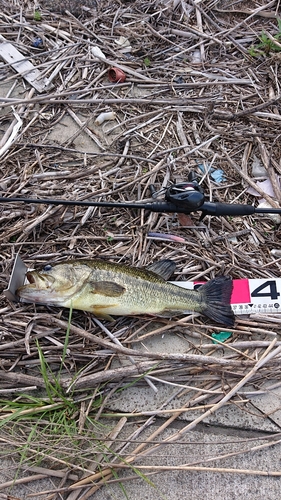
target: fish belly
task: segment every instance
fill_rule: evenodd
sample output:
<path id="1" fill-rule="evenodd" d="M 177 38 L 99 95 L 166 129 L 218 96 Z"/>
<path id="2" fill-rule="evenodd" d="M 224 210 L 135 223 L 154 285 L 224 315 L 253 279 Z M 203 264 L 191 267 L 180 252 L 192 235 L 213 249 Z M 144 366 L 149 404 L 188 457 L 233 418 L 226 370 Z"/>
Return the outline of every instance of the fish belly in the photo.
<path id="1" fill-rule="evenodd" d="M 191 300 L 190 294 L 198 293 L 183 290 L 179 287 L 164 283 L 160 285 L 148 283 L 119 283 L 124 286 L 125 290 L 119 297 L 112 297 L 93 292 L 88 287 L 76 297 L 72 297 L 72 300 L 63 304 L 64 306 L 91 312 L 98 316 L 111 315 L 124 316 L 128 315 L 149 314 L 159 314 L 170 311 L 171 312 L 181 311 L 182 312 L 196 309 L 196 300 Z"/>

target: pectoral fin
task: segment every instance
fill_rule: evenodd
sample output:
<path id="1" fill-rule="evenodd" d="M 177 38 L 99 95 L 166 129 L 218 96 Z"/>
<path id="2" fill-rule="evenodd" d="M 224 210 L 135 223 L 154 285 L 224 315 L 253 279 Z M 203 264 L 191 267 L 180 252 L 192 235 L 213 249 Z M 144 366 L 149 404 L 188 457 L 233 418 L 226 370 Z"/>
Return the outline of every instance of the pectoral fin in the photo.
<path id="1" fill-rule="evenodd" d="M 105 306 L 100 305 L 96 305 L 91 308 L 91 312 L 97 317 L 111 322 L 115 321 L 113 317 L 109 314 L 107 312 L 108 308 L 110 310 L 116 306 L 116 304 L 111 304 L 109 305 L 103 305 Z"/>
<path id="2" fill-rule="evenodd" d="M 146 269 L 153 272 L 161 277 L 167 281 L 174 272 L 176 268 L 176 263 L 169 259 L 164 259 L 147 266 L 147 268 Z"/>
<path id="3" fill-rule="evenodd" d="M 122 286 L 117 283 L 108 281 L 92 281 L 89 283 L 90 287 L 90 293 L 98 294 L 103 295 L 109 297 L 118 297 L 122 295 L 125 291 L 126 289 Z"/>
<path id="4" fill-rule="evenodd" d="M 92 313 L 98 318 L 108 321 L 113 322 L 115 321 L 113 317 L 105 312 L 105 311 L 100 308 L 96 307 L 94 307 Z"/>

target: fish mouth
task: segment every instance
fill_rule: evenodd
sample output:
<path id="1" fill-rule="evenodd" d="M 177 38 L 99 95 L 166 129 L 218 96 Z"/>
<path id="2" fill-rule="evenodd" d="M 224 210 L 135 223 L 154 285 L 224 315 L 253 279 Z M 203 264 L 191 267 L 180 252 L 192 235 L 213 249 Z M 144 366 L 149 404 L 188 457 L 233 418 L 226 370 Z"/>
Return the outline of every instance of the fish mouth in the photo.
<path id="1" fill-rule="evenodd" d="M 29 283 L 27 286 L 33 285 L 33 288 L 42 288 L 47 289 L 51 288 L 54 282 L 54 279 L 50 276 L 45 276 L 44 274 L 40 274 L 33 271 L 31 271 L 26 273 L 26 277 Z"/>
<path id="2" fill-rule="evenodd" d="M 30 271 L 26 273 L 26 278 L 28 283 L 22 286 L 17 289 L 16 294 L 20 302 L 29 302 L 42 304 L 46 303 L 50 305 L 56 303 L 60 298 L 58 292 L 54 289 L 54 285 L 55 281 L 53 277 L 44 275 L 34 271 Z"/>
<path id="3" fill-rule="evenodd" d="M 40 303 L 45 301 L 47 297 L 55 296 L 57 291 L 53 290 L 54 278 L 40 274 L 35 271 L 30 271 L 26 273 L 27 284 L 23 285 L 17 289 L 16 294 L 18 298 L 21 302 L 31 302 Z"/>
<path id="4" fill-rule="evenodd" d="M 27 281 L 28 279 L 29 284 L 35 284 L 35 279 L 32 273 L 33 272 L 27 272 L 26 275 Z"/>

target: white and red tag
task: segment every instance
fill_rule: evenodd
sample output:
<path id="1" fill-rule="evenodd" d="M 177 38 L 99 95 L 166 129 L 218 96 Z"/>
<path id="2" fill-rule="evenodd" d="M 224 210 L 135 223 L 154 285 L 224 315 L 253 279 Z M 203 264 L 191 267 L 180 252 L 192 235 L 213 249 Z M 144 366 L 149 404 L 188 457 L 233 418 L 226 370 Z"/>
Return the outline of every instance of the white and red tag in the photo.
<path id="1" fill-rule="evenodd" d="M 271 278 L 269 279 L 243 279 L 233 280 L 233 290 L 231 298 L 231 305 L 235 315 L 260 313 L 271 314 L 281 313 L 281 278 Z M 197 282 L 179 281 L 171 283 L 187 289 L 194 289 L 199 284 L 203 284 L 203 282 Z"/>

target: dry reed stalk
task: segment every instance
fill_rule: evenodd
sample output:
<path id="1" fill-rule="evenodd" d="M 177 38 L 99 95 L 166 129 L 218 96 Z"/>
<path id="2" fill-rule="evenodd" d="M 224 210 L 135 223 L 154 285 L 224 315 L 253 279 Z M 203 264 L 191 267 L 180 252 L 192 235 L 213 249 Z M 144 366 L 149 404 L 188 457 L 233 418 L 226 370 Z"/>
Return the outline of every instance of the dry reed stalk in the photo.
<path id="1" fill-rule="evenodd" d="M 252 173 L 254 154 L 265 165 L 277 200 L 259 191 L 274 207 L 279 205 L 277 177 L 280 173 L 280 97 L 279 80 L 280 60 L 274 52 L 254 58 L 248 51 L 264 30 L 272 43 L 275 39 L 277 1 L 271 1 L 252 9 L 243 1 L 240 8 L 224 12 L 224 6 L 207 2 L 182 2 L 175 10 L 169 5 L 134 3 L 129 16 L 127 6 L 101 1 L 98 24 L 93 13 L 79 10 L 76 16 L 69 10 L 62 16 L 43 9 L 41 22 L 33 20 L 33 13 L 25 2 L 20 15 L 11 3 L 5 1 L 0 16 L 1 33 L 22 52 L 24 61 L 31 60 L 52 85 L 40 96 L 24 84 L 21 76 L 4 63 L 0 66 L 2 91 L 0 115 L 3 146 L 14 126 L 13 105 L 23 121 L 22 128 L 0 161 L 1 178 L 0 189 L 3 196 L 86 200 L 131 201 L 151 200 L 149 186 L 153 183 L 160 199 L 167 184 L 186 181 L 191 169 L 199 176 L 208 198 L 225 203 L 257 203 L 245 188 L 257 185 Z M 270 379 L 273 390 L 280 383 L 279 316 L 261 315 L 238 319 L 230 343 L 215 345 L 205 339 L 222 328 L 194 314 L 180 319 L 121 318 L 111 325 L 104 326 L 120 344 L 104 340 L 101 326 L 93 323 L 89 315 L 74 311 L 70 331 L 69 354 L 66 358 L 62 387 L 84 394 L 89 386 L 105 380 L 104 400 L 98 418 L 124 379 L 134 381 L 145 374 L 148 367 L 155 387 L 163 383 L 187 398 L 184 405 L 174 398 L 176 408 L 154 407 L 139 432 L 152 424 L 155 415 L 173 414 L 129 454 L 133 460 L 153 453 L 156 438 L 188 409 L 190 414 L 199 406 L 210 416 L 225 404 L 243 406 L 244 398 L 267 391 L 266 380 Z M 210 218 L 200 224 L 198 214 L 191 214 L 186 225 L 174 214 L 153 214 L 125 209 L 98 209 L 93 211 L 80 207 L 25 206 L 14 203 L 3 205 L 0 215 L 1 260 L 0 273 L 1 287 L 5 290 L 16 252 L 20 252 L 27 265 L 42 267 L 51 260 L 101 257 L 126 264 L 145 265 L 162 258 L 172 258 L 177 264 L 176 279 L 208 279 L 223 271 L 238 279 L 252 278 L 274 279 L 280 275 L 281 261 L 270 252 L 281 251 L 280 230 L 267 216 Z M 59 369 L 69 312 L 11 303 L 1 296 L 1 377 L 4 394 L 14 390 L 44 388 L 44 381 L 38 371 L 40 364 L 34 340 L 39 339 L 48 363 Z M 186 343 L 184 353 L 150 352 L 149 341 L 157 335 L 160 347 L 162 335 L 176 335 Z M 97 387 L 90 402 L 82 401 L 79 407 L 79 428 L 82 433 L 98 392 Z M 112 84 L 107 77 L 108 65 L 118 65 L 128 76 L 123 84 Z M 117 114 L 117 122 L 96 128 L 94 120 L 99 112 L 107 112 L 109 107 Z M 226 182 L 218 183 L 199 169 L 199 164 L 224 170 Z M 149 232 L 175 234 L 185 242 L 179 243 L 148 239 Z M 121 35 L 128 38 L 133 50 L 128 58 L 114 41 Z M 60 466 L 69 466 L 55 454 L 42 449 L 41 456 Z M 118 357 L 125 363 L 131 358 L 135 365 L 118 368 L 111 362 Z M 105 59 L 94 59 L 91 50 L 95 44 L 105 53 Z M 44 48 L 35 48 L 32 44 L 40 31 Z M 178 437 L 194 428 L 203 416 L 187 425 Z M 120 452 L 120 456 L 137 437 L 132 435 Z M 83 467 L 74 463 L 70 466 L 80 474 L 84 473 Z M 199 50 L 204 66 L 193 58 Z M 111 470 L 101 463 L 110 482 Z M 237 472 L 223 467 L 214 471 Z M 73 378 L 80 369 L 80 374 L 73 386 Z"/>

